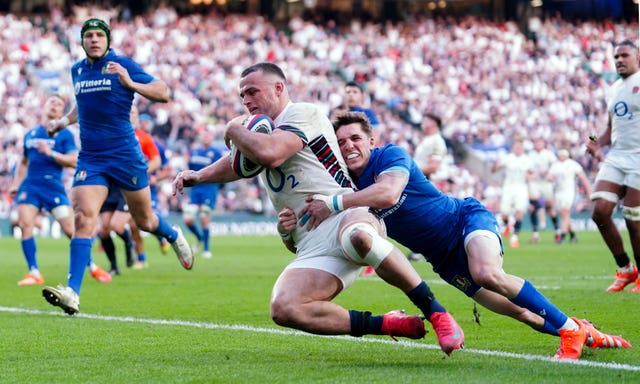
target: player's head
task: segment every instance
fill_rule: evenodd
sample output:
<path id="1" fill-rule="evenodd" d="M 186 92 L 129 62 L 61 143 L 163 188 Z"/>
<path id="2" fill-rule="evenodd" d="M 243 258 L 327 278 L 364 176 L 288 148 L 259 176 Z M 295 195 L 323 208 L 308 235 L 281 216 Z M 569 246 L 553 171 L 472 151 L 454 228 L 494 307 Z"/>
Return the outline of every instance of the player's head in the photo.
<path id="1" fill-rule="evenodd" d="M 206 148 L 211 146 L 214 140 L 214 136 L 213 136 L 212 132 L 205 128 L 199 134 L 199 140 L 202 147 Z"/>
<path id="2" fill-rule="evenodd" d="M 82 25 L 81 32 L 81 40 L 83 49 L 90 60 L 97 60 L 103 57 L 108 51 L 110 47 L 110 29 L 107 23 L 100 19 L 95 18 L 91 18 Z"/>
<path id="3" fill-rule="evenodd" d="M 620 42 L 615 45 L 613 55 L 617 73 L 623 78 L 625 78 L 633 74 L 640 69 L 639 52 L 637 45 L 632 41 L 627 39 Z"/>
<path id="4" fill-rule="evenodd" d="M 273 63 L 265 62 L 261 62 L 248 67 L 242 71 L 240 83 L 240 97 L 242 98 L 243 104 L 251 114 L 266 114 L 274 120 L 286 106 L 289 101 L 289 97 L 286 85 L 286 77 L 282 69 Z"/>
<path id="5" fill-rule="evenodd" d="M 348 108 L 357 107 L 362 106 L 363 102 L 363 90 L 360 84 L 354 81 L 348 81 L 345 86 L 345 103 Z"/>
<path id="6" fill-rule="evenodd" d="M 59 119 L 64 115 L 65 101 L 61 96 L 57 95 L 53 95 L 48 97 L 45 103 L 44 110 L 45 115 L 48 120 Z"/>
<path id="7" fill-rule="evenodd" d="M 563 161 L 570 157 L 570 154 L 568 150 L 563 148 L 564 149 L 560 149 L 557 153 L 558 159 L 561 161 Z"/>
<path id="8" fill-rule="evenodd" d="M 524 142 L 522 138 L 516 137 L 513 142 L 511 146 L 511 152 L 518 156 L 523 154 L 524 152 Z"/>
<path id="9" fill-rule="evenodd" d="M 141 113 L 138 119 L 138 127 L 148 133 L 152 133 L 151 132 L 153 128 L 153 121 L 152 117 L 148 114 L 147 113 L 143 113 L 142 115 Z"/>
<path id="10" fill-rule="evenodd" d="M 365 169 L 370 157 L 371 150 L 375 145 L 375 140 L 370 122 L 365 114 L 360 112 L 348 112 L 337 115 L 333 122 L 334 129 L 336 134 L 341 153 L 350 172 L 358 176 Z"/>
<path id="11" fill-rule="evenodd" d="M 437 115 L 433 113 L 425 113 L 422 118 L 421 127 L 424 133 L 428 135 L 434 134 L 440 132 L 442 128 L 442 122 L 441 118 Z"/>

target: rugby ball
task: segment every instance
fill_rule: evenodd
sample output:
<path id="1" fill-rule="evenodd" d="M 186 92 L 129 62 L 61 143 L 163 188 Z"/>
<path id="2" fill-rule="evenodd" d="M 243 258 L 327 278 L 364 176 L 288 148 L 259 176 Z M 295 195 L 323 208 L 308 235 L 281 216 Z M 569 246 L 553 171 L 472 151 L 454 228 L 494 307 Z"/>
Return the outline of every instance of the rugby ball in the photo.
<path id="1" fill-rule="evenodd" d="M 263 170 L 262 166 L 250 160 L 239 151 L 231 141 L 230 146 L 230 159 L 232 168 L 237 175 L 243 178 L 251 178 L 259 174 Z M 263 114 L 257 114 L 249 117 L 245 123 L 245 128 L 253 132 L 267 134 L 271 134 L 275 127 L 271 118 Z"/>

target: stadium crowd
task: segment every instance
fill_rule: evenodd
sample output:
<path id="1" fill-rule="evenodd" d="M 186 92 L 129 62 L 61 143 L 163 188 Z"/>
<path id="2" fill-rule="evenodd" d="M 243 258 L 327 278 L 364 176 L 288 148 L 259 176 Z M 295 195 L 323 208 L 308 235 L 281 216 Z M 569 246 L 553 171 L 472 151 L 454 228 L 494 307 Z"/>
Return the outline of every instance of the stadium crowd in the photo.
<path id="1" fill-rule="evenodd" d="M 174 173 L 186 167 L 185 155 L 199 132 L 209 129 L 221 143 L 226 121 L 244 111 L 236 90 L 240 70 L 258 61 L 275 61 L 286 71 L 291 91 L 299 100 L 320 104 L 328 115 L 343 104 L 344 84 L 353 79 L 364 85 L 369 104 L 384 126 L 383 141 L 399 144 L 411 153 L 420 140 L 419 123 L 424 112 L 441 115 L 447 140 L 485 148 L 508 147 L 515 137 L 523 137 L 528 151 L 536 138 L 544 138 L 553 150 L 569 148 L 574 159 L 581 163 L 592 181 L 597 170 L 584 150 L 585 138 L 604 129 L 607 119 L 604 97 L 606 88 L 616 77 L 612 59 L 612 43 L 626 38 L 638 40 L 637 24 L 604 22 L 568 22 L 558 18 L 539 21 L 536 31 L 522 31 L 515 22 L 494 22 L 473 17 L 421 19 L 392 24 L 352 21 L 349 25 L 321 24 L 294 16 L 284 29 L 257 15 L 178 15 L 172 8 L 162 7 L 147 15 L 133 17 L 116 9 L 77 7 L 69 17 L 54 9 L 47 15 L 18 16 L 11 14 L 0 15 L 0 137 L 3 141 L 0 156 L 0 186 L 3 196 L 0 215 L 9 212 L 7 188 L 20 153 L 23 133 L 40 122 L 41 108 L 47 96 L 55 92 L 73 103 L 69 67 L 84 55 L 78 42 L 81 22 L 90 16 L 108 20 L 112 29 L 112 48 L 133 58 L 153 74 L 166 81 L 173 94 L 168 104 L 151 104 L 140 98 L 138 105 L 140 112 L 152 116 L 154 123 L 153 133 L 167 146 Z M 473 195 L 495 212 L 500 194 L 498 184 L 471 172 L 450 153 L 445 165 L 432 180 L 446 192 L 459 197 Z M 235 182 L 222 188 L 218 210 L 270 211 L 256 180 Z M 164 187 L 160 206 L 165 212 L 179 209 L 179 201 L 169 198 L 170 185 Z M 581 190 L 578 209 L 589 203 Z"/>

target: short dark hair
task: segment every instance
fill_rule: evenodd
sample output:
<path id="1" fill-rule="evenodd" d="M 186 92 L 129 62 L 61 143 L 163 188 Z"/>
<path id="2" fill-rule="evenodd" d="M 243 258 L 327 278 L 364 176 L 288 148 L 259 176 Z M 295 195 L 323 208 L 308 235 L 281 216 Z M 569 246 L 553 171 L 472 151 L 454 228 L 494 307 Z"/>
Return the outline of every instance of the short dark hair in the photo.
<path id="1" fill-rule="evenodd" d="M 248 67 L 242 71 L 241 76 L 243 78 L 254 72 L 261 71 L 267 74 L 271 74 L 275 75 L 280 78 L 286 83 L 286 77 L 284 73 L 280 67 L 275 64 L 268 62 L 259 62 L 261 63 L 254 64 Z"/>
<path id="2" fill-rule="evenodd" d="M 424 116 L 436 122 L 437 126 L 439 130 L 442 130 L 442 121 L 441 117 L 433 113 L 425 113 Z"/>
<path id="3" fill-rule="evenodd" d="M 355 123 L 360 124 L 363 131 L 368 137 L 372 137 L 373 130 L 370 122 L 368 118 L 365 113 L 359 112 L 344 112 L 338 114 L 332 122 L 335 133 L 343 126 Z"/>
<path id="4" fill-rule="evenodd" d="M 354 87 L 359 89 L 361 91 L 359 92 L 364 92 L 362 85 L 355 81 L 350 81 L 345 84 L 345 88 L 348 87 Z"/>
<path id="5" fill-rule="evenodd" d="M 635 49 L 636 50 L 638 50 L 638 48 L 636 44 L 631 40 L 630 39 L 626 39 L 622 41 L 614 44 L 614 48 L 616 47 L 625 45 Z"/>

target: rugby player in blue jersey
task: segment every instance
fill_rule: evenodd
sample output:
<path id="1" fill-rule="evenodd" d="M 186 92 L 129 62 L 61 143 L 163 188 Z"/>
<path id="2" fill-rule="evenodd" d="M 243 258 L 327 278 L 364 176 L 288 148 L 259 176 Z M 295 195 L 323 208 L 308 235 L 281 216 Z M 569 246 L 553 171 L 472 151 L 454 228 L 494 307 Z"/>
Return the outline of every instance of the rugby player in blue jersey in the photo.
<path id="1" fill-rule="evenodd" d="M 492 311 L 519 320 L 540 332 L 560 336 L 560 346 L 554 357 L 561 359 L 578 359 L 586 342 L 592 347 L 631 347 L 629 343 L 620 337 L 600 333 L 587 321 L 568 317 L 539 292 L 529 281 L 503 271 L 503 248 L 498 225 L 494 215 L 474 198 L 458 199 L 445 195 L 426 179 L 417 165 L 403 148 L 392 144 L 375 149 L 371 127 L 365 115 L 358 113 L 345 113 L 337 116 L 334 125 L 340 149 L 357 189 L 355 193 L 343 195 L 341 208 L 367 206 L 386 223 L 388 235 L 414 252 L 421 253 L 443 279 Z M 311 203 L 297 215 L 310 215 L 307 226 L 315 227 L 328 215 L 336 210 L 333 196 L 312 195 L 307 200 Z"/>
<path id="2" fill-rule="evenodd" d="M 79 295 L 85 267 L 91 255 L 92 239 L 100 208 L 107 196 L 110 185 L 119 188 L 125 197 L 131 214 L 139 228 L 167 238 L 185 269 L 192 269 L 194 258 L 188 243 L 178 227 L 173 227 L 152 209 L 146 163 L 130 121 L 130 113 L 135 93 L 155 102 L 168 102 L 169 90 L 165 82 L 146 73 L 141 66 L 128 57 L 118 55 L 110 47 L 110 30 L 108 25 L 100 19 L 89 19 L 82 25 L 80 38 L 87 57 L 75 63 L 71 69 L 71 78 L 75 89 L 76 104 L 66 116 L 49 122 L 48 131 L 52 135 L 67 125 L 78 122 L 81 146 L 73 182 L 72 195 L 75 219 L 75 230 L 70 246 L 70 262 L 67 286 L 45 287 L 42 294 L 50 304 L 61 307 L 66 313 L 73 315 L 79 311 Z"/>
<path id="3" fill-rule="evenodd" d="M 29 271 L 25 277 L 18 282 L 18 286 L 38 285 L 44 283 L 44 278 L 39 269 L 37 261 L 37 248 L 33 233 L 34 225 L 39 213 L 42 209 L 50 212 L 54 218 L 60 225 L 63 232 L 67 237 L 71 238 L 74 226 L 72 211 L 63 180 L 63 169 L 67 167 L 72 168 L 76 166 L 78 151 L 73 134 L 69 129 L 63 129 L 53 137 L 49 137 L 46 127 L 41 124 L 26 132 L 23 142 L 23 156 L 17 167 L 16 174 L 9 189 L 11 195 L 16 196 L 19 224 L 21 231 L 21 243 L 23 252 Z M 50 96 L 44 104 L 44 116 L 47 121 L 52 119 L 59 118 L 64 114 L 65 101 L 58 96 Z M 92 276 L 101 282 L 107 283 L 111 281 L 110 275 L 90 260 L 89 265 Z"/>
<path id="4" fill-rule="evenodd" d="M 190 187 L 189 201 L 184 205 L 183 212 L 183 219 L 185 224 L 196 237 L 197 241 L 197 246 L 193 247 L 194 251 L 198 249 L 202 244 L 202 258 L 211 258 L 210 245 L 210 235 L 209 226 L 211 214 L 215 208 L 220 186 L 220 184 L 200 184 Z M 188 165 L 188 169 L 197 171 L 213 163 L 224 156 L 226 151 L 217 146 L 213 145 L 213 134 L 205 129 L 200 133 L 199 138 L 200 143 L 196 144 L 189 152 Z M 199 228 L 196 220 L 199 219 Z"/>

